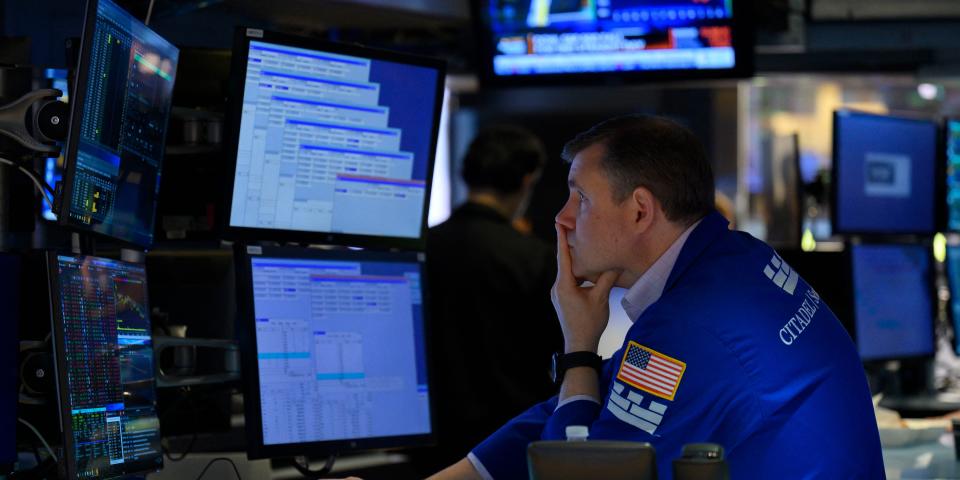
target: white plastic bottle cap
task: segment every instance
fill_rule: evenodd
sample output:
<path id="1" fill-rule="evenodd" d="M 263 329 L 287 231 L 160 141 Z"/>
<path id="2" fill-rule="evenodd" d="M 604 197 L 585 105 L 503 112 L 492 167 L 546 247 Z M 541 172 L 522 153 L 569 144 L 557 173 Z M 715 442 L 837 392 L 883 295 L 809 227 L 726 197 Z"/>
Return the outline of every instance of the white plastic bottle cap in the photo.
<path id="1" fill-rule="evenodd" d="M 579 425 L 570 425 L 565 428 L 565 433 L 568 441 L 586 441 L 589 435 L 589 430 L 587 426 Z"/>

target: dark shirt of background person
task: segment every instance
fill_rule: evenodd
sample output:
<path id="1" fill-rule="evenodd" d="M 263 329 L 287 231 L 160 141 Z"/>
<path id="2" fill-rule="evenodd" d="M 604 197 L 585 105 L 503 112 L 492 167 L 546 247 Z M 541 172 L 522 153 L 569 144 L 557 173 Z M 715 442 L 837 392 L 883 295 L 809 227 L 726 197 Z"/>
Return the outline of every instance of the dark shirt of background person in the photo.
<path id="1" fill-rule="evenodd" d="M 438 445 L 427 456 L 431 465 L 422 465 L 428 474 L 459 459 L 494 430 L 533 403 L 557 393 L 548 376 L 551 353 L 562 348 L 562 334 L 549 294 L 556 275 L 556 257 L 552 245 L 517 231 L 510 223 L 522 214 L 545 163 L 546 153 L 540 140 L 527 130 L 512 125 L 486 128 L 473 140 L 465 157 L 462 174 L 469 189 L 468 201 L 456 210 L 448 220 L 429 231 L 427 245 L 428 286 L 434 347 L 434 403 Z"/>

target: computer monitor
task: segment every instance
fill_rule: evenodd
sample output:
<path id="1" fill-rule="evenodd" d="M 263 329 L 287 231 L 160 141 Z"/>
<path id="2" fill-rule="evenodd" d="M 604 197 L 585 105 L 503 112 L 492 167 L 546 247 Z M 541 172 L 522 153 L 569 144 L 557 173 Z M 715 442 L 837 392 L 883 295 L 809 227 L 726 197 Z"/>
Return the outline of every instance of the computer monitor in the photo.
<path id="1" fill-rule="evenodd" d="M 494 84 L 534 84 L 607 80 L 630 81 L 749 76 L 753 68 L 753 36 L 749 2 L 742 0 L 660 0 L 654 1 L 626 0 L 556 1 L 522 0 L 473 0 L 474 12 L 480 44 L 480 66 L 483 79 Z"/>
<path id="2" fill-rule="evenodd" d="M 954 232 L 960 232 L 960 118 L 951 118 L 946 120 L 945 125 L 946 176 L 946 186 L 947 230 Z"/>
<path id="3" fill-rule="evenodd" d="M 68 478 L 110 478 L 158 470 L 162 467 L 159 422 L 156 409 L 155 374 L 145 270 L 142 265 L 95 257 L 50 254 L 48 259 L 53 320 L 53 333 L 60 420 L 63 436 Z"/>
<path id="4" fill-rule="evenodd" d="M 862 113 L 841 110 L 834 113 L 833 144 L 833 228 L 835 233 L 866 234 L 933 234 L 938 226 L 938 212 L 942 212 L 942 181 L 938 180 L 942 172 L 942 164 L 939 160 L 939 125 L 932 121 Z"/>
<path id="5" fill-rule="evenodd" d="M 179 50 L 110 0 L 88 0 L 75 85 L 70 101 L 70 125 L 65 150 L 65 173 L 62 189 L 59 193 L 57 214 L 59 223 L 147 247 L 153 242 L 156 201 Z"/>
<path id="6" fill-rule="evenodd" d="M 311 249 L 249 246 L 237 248 L 238 296 L 238 332 L 242 353 L 248 458 L 280 457 L 374 448 L 422 445 L 432 440 L 432 426 L 426 352 L 424 255 L 420 253 L 389 253 L 361 251 L 330 251 Z"/>
<path id="7" fill-rule="evenodd" d="M 954 347 L 957 354 L 960 355 L 960 245 L 948 245 L 946 249 L 946 257 L 945 266 L 948 286 L 950 293 L 950 303 L 948 311 L 954 330 Z"/>
<path id="8" fill-rule="evenodd" d="M 361 246 L 423 248 L 427 211 L 442 100 L 445 67 L 441 61 L 396 53 L 267 32 L 257 29 L 238 29 L 233 58 L 232 84 L 228 153 L 233 170 L 228 172 L 228 231 L 238 237 L 253 240 L 286 240 Z"/>
<path id="9" fill-rule="evenodd" d="M 936 307 L 933 283 L 933 260 L 929 247 L 915 244 L 853 244 L 851 253 L 856 342 L 860 356 L 865 361 L 908 358 L 933 355 L 935 349 L 934 330 Z"/>

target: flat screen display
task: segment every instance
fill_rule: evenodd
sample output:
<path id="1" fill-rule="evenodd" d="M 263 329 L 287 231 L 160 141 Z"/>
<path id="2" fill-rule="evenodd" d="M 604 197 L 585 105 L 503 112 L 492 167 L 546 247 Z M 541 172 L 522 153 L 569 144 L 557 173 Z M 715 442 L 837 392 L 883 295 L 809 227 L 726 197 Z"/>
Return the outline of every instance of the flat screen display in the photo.
<path id="1" fill-rule="evenodd" d="M 946 167 L 946 188 L 947 220 L 947 230 L 954 232 L 960 232 L 960 119 L 948 119 L 945 127 Z"/>
<path id="2" fill-rule="evenodd" d="M 874 244 L 870 245 L 853 245 L 852 250 L 852 264 L 856 334 L 856 341 L 862 360 L 879 360 L 932 355 L 934 351 L 934 316 L 932 274 L 932 258 L 927 248 L 921 245 Z"/>
<path id="3" fill-rule="evenodd" d="M 941 211 L 938 178 L 939 127 L 936 122 L 852 112 L 838 111 L 834 117 L 833 181 L 834 185 L 834 230 L 838 233 L 898 233 L 933 234 L 937 226 L 937 212 Z"/>
<path id="4" fill-rule="evenodd" d="M 81 58 L 75 94 L 71 96 L 71 121 L 65 154 L 66 170 L 58 215 L 61 223 L 146 247 L 153 243 L 155 214 L 168 121 L 179 50 L 110 0 L 90 0 L 81 45 Z"/>
<path id="5" fill-rule="evenodd" d="M 229 228 L 266 239 L 301 237 L 325 242 L 335 238 L 362 244 L 371 238 L 393 238 L 418 243 L 423 236 L 444 79 L 442 63 L 359 47 L 346 47 L 304 39 L 266 35 L 261 39 L 243 37 L 238 46 L 241 65 L 234 81 L 242 81 L 239 119 L 229 212 Z"/>
<path id="6" fill-rule="evenodd" d="M 89 256 L 50 255 L 50 269 L 60 411 L 69 478 L 111 478 L 156 470 L 162 466 L 159 423 L 157 415 L 153 349 L 145 269 L 142 265 Z"/>
<path id="7" fill-rule="evenodd" d="M 960 246 L 956 245 L 949 245 L 946 250 L 946 259 L 945 263 L 948 285 L 950 292 L 950 301 L 949 308 L 954 330 L 954 347 L 957 353 L 960 354 L 960 339 L 957 332 L 960 332 Z"/>
<path id="8" fill-rule="evenodd" d="M 659 73 L 666 79 L 688 76 L 728 76 L 747 73 L 752 66 L 748 47 L 749 35 L 740 0 L 703 0 L 693 1 L 663 0 L 590 0 L 556 1 L 532 0 L 484 0 L 475 2 L 485 54 L 481 59 L 489 77 L 496 79 L 528 77 L 595 77 L 599 74 L 630 74 L 634 77 Z"/>
<path id="9" fill-rule="evenodd" d="M 364 441 L 367 446 L 399 445 L 431 433 L 430 392 L 427 373 L 423 289 L 423 264 L 417 254 L 383 254 L 364 252 L 318 252 L 301 249 L 273 249 L 249 247 L 253 253 L 245 256 L 243 268 L 250 275 L 241 288 L 249 290 L 252 303 L 241 317 L 241 329 L 248 334 L 248 364 L 255 363 L 248 379 L 248 430 L 259 429 L 252 448 L 301 448 L 307 444 L 351 445 Z"/>

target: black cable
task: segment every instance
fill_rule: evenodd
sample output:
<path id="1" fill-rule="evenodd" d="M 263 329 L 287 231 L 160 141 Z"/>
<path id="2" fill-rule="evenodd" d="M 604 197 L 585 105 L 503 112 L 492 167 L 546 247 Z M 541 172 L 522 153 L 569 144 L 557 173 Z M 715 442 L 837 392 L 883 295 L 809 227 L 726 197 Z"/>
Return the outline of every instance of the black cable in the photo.
<path id="1" fill-rule="evenodd" d="M 172 462 L 177 462 L 181 461 L 187 457 L 191 453 L 195 443 L 198 437 L 198 432 L 194 431 L 189 442 L 187 446 L 184 450 L 178 457 L 174 457 L 171 453 L 166 447 L 162 446 L 163 453 L 168 460 Z"/>
<path id="2" fill-rule="evenodd" d="M 189 405 L 195 427 L 199 422 L 199 411 L 191 396 L 192 393 L 189 387 L 184 387 L 180 392 L 184 395 L 174 400 L 176 401 L 159 416 L 161 420 L 182 403 L 185 402 Z M 182 453 L 177 457 L 173 457 L 170 451 L 163 445 L 162 450 L 167 459 L 173 462 L 179 462 L 186 458 L 192 451 L 199 434 L 198 428 L 194 428 L 189 443 Z"/>
<path id="3" fill-rule="evenodd" d="M 50 186 L 43 181 L 36 172 L 8 159 L 0 157 L 0 162 L 16 168 L 27 176 L 33 183 L 35 187 L 40 193 L 43 198 L 49 205 L 52 210 L 54 207 L 54 196 L 55 194 Z"/>
<path id="4" fill-rule="evenodd" d="M 299 457 L 294 458 L 292 462 L 295 469 L 305 478 L 309 480 L 317 480 L 329 474 L 332 469 L 337 457 L 337 453 L 334 453 L 329 455 L 323 467 L 319 470 L 309 470 L 309 460 L 303 457 L 304 464 L 300 464 Z"/>
<path id="5" fill-rule="evenodd" d="M 238 480 L 243 480 L 236 465 L 230 458 L 224 457 L 218 457 L 209 461 L 204 468 L 196 478 L 196 480 L 200 480 L 206 473 L 211 466 L 218 461 L 223 461 L 227 462 L 232 466 Z"/>
<path id="6" fill-rule="evenodd" d="M 19 163 L 9 159 L 0 157 L 0 163 L 4 163 L 10 166 L 18 168 L 21 171 L 31 177 L 31 179 L 36 181 L 36 183 L 51 194 L 55 193 L 53 187 L 48 184 L 43 179 L 40 173 Z"/>

